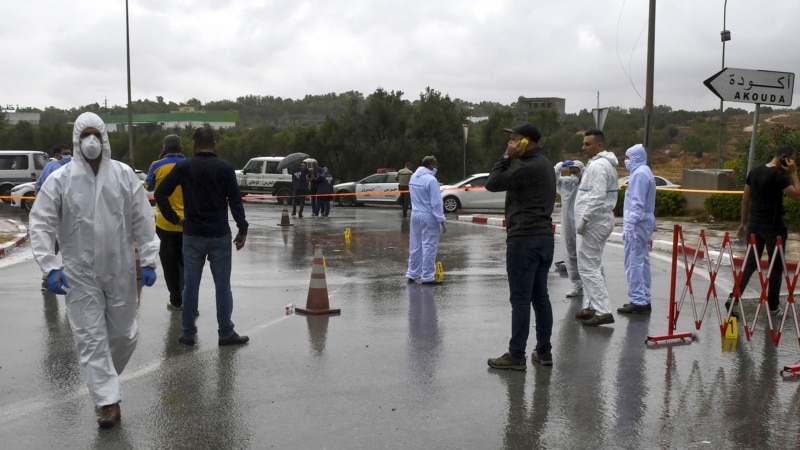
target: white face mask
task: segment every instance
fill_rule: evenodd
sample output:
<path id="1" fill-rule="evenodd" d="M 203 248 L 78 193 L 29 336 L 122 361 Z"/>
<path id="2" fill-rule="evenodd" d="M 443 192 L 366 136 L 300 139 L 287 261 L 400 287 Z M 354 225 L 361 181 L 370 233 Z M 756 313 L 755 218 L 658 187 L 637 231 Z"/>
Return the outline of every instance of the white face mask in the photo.
<path id="1" fill-rule="evenodd" d="M 625 161 L 624 159 L 624 164 L 626 168 L 630 171 L 631 161 L 630 159 L 626 159 Z"/>
<path id="2" fill-rule="evenodd" d="M 90 135 L 83 139 L 80 146 L 82 152 L 85 158 L 89 160 L 93 160 L 97 158 L 101 155 L 102 149 L 102 145 L 99 139 L 95 135 Z"/>
<path id="3" fill-rule="evenodd" d="M 432 174 L 435 175 L 437 174 L 438 170 L 438 168 L 433 168 L 432 170 Z"/>

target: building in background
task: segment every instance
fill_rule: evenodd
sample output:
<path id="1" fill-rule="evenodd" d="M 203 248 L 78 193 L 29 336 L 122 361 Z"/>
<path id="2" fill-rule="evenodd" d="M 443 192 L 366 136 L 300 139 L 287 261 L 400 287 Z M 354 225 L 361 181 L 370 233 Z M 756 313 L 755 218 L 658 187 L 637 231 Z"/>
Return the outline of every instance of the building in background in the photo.
<path id="1" fill-rule="evenodd" d="M 551 109 L 557 111 L 560 116 L 565 114 L 565 98 L 549 97 L 542 97 L 528 98 L 520 96 L 516 104 L 518 112 L 525 113 L 533 113 L 540 109 Z"/>

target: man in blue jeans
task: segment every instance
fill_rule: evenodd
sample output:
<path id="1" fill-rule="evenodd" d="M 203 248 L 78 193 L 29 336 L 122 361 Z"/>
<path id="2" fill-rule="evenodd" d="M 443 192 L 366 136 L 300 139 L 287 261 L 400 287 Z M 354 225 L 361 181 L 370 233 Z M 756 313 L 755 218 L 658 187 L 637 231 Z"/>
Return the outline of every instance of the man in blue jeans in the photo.
<path id="1" fill-rule="evenodd" d="M 239 231 L 233 241 L 238 251 L 244 246 L 248 229 L 245 213 L 233 166 L 229 162 L 216 157 L 213 131 L 209 128 L 203 127 L 196 129 L 192 137 L 195 156 L 178 163 L 155 190 L 156 203 L 164 218 L 171 223 L 183 225 L 184 287 L 183 295 L 182 332 L 179 342 L 192 347 L 196 342 L 195 316 L 198 306 L 199 288 L 205 259 L 209 260 L 211 270 L 215 283 L 219 346 L 244 344 L 250 340 L 247 336 L 241 336 L 236 333 L 231 319 L 233 304 L 230 282 L 231 270 L 231 231 L 228 221 L 227 209 L 229 208 Z M 183 190 L 184 218 L 180 218 L 170 204 L 169 197 L 179 185 Z"/>
<path id="2" fill-rule="evenodd" d="M 531 306 L 535 312 L 536 346 L 531 356 L 532 361 L 545 365 L 552 365 L 551 342 L 553 319 L 547 286 L 547 279 L 554 253 L 554 236 L 552 226 L 552 214 L 554 207 L 556 190 L 555 173 L 550 162 L 542 153 L 538 143 L 541 135 L 536 127 L 528 123 L 522 123 L 504 131 L 511 133 L 506 152 L 494 165 L 486 182 L 486 190 L 492 192 L 506 191 L 505 210 L 507 229 L 507 242 L 506 263 L 512 310 L 512 330 L 507 353 L 498 358 L 490 358 L 487 365 L 496 369 L 526 370 L 526 347 L 530 329 Z M 520 164 L 510 167 L 513 158 L 520 158 Z"/>

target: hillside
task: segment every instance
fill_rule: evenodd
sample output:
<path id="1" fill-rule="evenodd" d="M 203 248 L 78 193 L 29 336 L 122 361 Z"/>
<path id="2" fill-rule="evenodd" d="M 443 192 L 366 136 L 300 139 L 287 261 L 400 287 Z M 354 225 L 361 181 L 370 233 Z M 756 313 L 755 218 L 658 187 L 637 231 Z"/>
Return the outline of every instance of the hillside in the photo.
<path id="1" fill-rule="evenodd" d="M 683 154 L 677 144 L 658 150 L 650 155 L 651 163 L 654 173 L 665 177 L 676 183 L 681 183 L 683 168 L 716 168 L 717 152 L 715 147 L 703 153 L 702 157 L 698 158 L 693 154 Z M 748 151 L 750 142 L 753 123 L 753 113 L 742 115 L 731 117 L 725 125 L 729 138 L 724 147 L 722 162 L 735 158 Z M 792 111 L 784 110 L 770 113 L 760 113 L 759 130 L 763 130 L 771 125 L 777 124 L 800 128 L 800 111 Z M 678 127 L 681 131 L 689 127 Z"/>

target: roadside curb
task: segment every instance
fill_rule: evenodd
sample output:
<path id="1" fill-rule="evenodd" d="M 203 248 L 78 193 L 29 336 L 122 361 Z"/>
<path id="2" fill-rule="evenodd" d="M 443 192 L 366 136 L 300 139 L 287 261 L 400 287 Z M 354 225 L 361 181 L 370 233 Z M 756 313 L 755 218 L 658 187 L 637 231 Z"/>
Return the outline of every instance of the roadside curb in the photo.
<path id="1" fill-rule="evenodd" d="M 11 226 L 17 228 L 18 232 L 13 239 L 6 243 L 0 244 L 0 258 L 4 257 L 13 249 L 19 246 L 27 240 L 28 236 L 28 229 L 25 225 L 20 222 L 9 219 L 0 219 L 0 221 L 11 224 Z"/>

